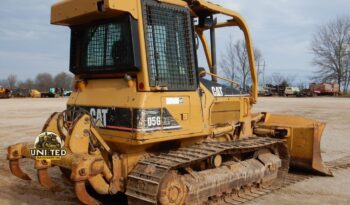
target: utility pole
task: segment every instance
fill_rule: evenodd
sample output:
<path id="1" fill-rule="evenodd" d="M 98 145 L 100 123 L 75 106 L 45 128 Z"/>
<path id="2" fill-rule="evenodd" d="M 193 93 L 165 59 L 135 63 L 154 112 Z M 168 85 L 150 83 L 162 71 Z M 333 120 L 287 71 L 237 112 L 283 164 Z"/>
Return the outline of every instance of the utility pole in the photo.
<path id="1" fill-rule="evenodd" d="M 257 63 L 257 76 L 259 84 L 260 85 L 265 86 L 265 72 L 266 62 L 265 59 L 262 65 L 261 65 L 259 60 Z M 262 78 L 262 81 L 260 81 L 260 74 L 262 74 Z M 261 72 L 261 66 L 262 68 L 262 73 Z"/>
<path id="2" fill-rule="evenodd" d="M 257 76 L 258 84 L 260 84 L 260 76 L 259 78 L 260 74 L 260 60 L 258 60 L 257 65 L 258 63 L 257 68 L 258 68 L 257 72 Z"/>
<path id="3" fill-rule="evenodd" d="M 264 59 L 263 68 L 263 86 L 267 85 L 265 83 L 265 70 L 266 66 L 266 62 Z"/>

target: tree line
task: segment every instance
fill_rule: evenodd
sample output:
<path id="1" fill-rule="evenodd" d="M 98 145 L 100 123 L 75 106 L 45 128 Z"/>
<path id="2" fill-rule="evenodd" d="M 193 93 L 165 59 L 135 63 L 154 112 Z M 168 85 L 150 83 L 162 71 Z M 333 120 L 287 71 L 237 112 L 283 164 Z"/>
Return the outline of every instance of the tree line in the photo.
<path id="1" fill-rule="evenodd" d="M 36 89 L 42 92 L 46 92 L 47 91 L 51 88 L 62 88 L 65 90 L 72 90 L 72 89 L 74 78 L 73 76 L 64 72 L 62 72 L 56 75 L 52 75 L 48 73 L 40 73 L 33 79 L 29 78 L 23 81 L 19 80 L 18 79 L 16 75 L 12 74 L 11 74 L 5 79 L 0 80 L 0 86 L 8 88 L 12 90 L 17 88 L 22 89 Z"/>
<path id="2" fill-rule="evenodd" d="M 317 83 L 328 82 L 334 82 L 339 84 L 345 94 L 349 90 L 350 82 L 350 16 L 345 16 L 343 17 L 339 17 L 328 23 L 317 28 L 317 30 L 311 40 L 311 51 L 313 55 L 312 64 L 317 67 L 316 72 L 312 73 L 310 80 Z M 231 41 L 227 43 L 226 49 L 219 65 L 221 67 L 222 73 L 226 78 L 240 83 L 243 90 L 251 84 L 249 65 L 248 56 L 245 43 L 242 39 L 237 41 Z M 291 76 L 283 73 L 273 73 L 265 78 L 265 61 L 262 53 L 258 48 L 254 48 L 255 58 L 255 62 L 257 69 L 257 74 L 260 84 L 273 84 L 277 85 L 282 84 L 286 84 L 290 85 L 295 81 L 295 76 Z"/>
<path id="3" fill-rule="evenodd" d="M 311 50 L 314 56 L 312 62 L 319 69 L 313 75 L 311 80 L 315 82 L 334 82 L 338 83 L 345 93 L 348 91 L 350 84 L 350 16 L 339 17 L 319 27 L 313 36 L 311 43 Z M 245 43 L 242 39 L 235 42 L 231 41 L 227 43 L 226 51 L 223 56 L 219 65 L 222 69 L 222 74 L 229 79 L 240 83 L 243 90 L 247 89 L 251 83 L 248 56 Z M 16 75 L 9 75 L 7 79 L 0 80 L 0 85 L 12 89 L 16 88 L 29 89 L 37 89 L 40 91 L 47 91 L 50 87 L 62 88 L 68 90 L 72 90 L 73 80 L 73 76 L 63 72 L 53 76 L 48 73 L 40 73 L 33 79 L 28 79 L 24 81 L 18 81 Z M 258 78 L 261 83 L 261 77 L 265 78 L 265 61 L 261 52 L 258 48 L 254 48 L 255 60 L 257 67 L 257 72 Z M 289 76 L 278 73 L 273 73 L 269 78 L 269 82 L 276 84 L 286 82 L 290 83 L 295 80 Z"/>

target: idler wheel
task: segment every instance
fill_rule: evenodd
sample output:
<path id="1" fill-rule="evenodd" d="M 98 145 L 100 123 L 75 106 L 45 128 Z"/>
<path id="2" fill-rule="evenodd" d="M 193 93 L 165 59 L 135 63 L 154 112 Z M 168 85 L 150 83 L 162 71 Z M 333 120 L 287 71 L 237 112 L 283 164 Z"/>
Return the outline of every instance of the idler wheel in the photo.
<path id="1" fill-rule="evenodd" d="M 188 194 L 188 190 L 186 186 L 183 182 L 180 175 L 178 175 L 175 171 L 171 171 L 170 173 L 166 175 L 161 183 L 159 192 L 158 199 L 159 204 L 164 205 L 181 205 L 185 204 Z"/>

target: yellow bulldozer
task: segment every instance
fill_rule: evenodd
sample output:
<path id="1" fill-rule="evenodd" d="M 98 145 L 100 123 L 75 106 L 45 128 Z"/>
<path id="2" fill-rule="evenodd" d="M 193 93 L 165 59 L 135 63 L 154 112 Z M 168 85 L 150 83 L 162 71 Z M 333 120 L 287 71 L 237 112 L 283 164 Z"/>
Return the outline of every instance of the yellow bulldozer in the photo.
<path id="1" fill-rule="evenodd" d="M 251 112 L 252 107 L 257 101 L 258 83 L 251 38 L 246 22 L 238 13 L 204 0 L 65 0 L 52 5 L 51 23 L 71 27 L 70 71 L 75 74 L 75 91 L 71 94 L 65 111 L 52 114 L 43 127 L 41 137 L 33 143 L 11 145 L 8 149 L 8 157 L 11 173 L 25 181 L 31 179 L 20 167 L 20 158 L 34 158 L 40 184 L 53 191 L 61 190 L 48 176 L 48 169 L 57 165 L 71 180 L 77 197 L 84 204 L 99 204 L 98 200 L 90 195 L 85 187 L 90 186 L 100 195 L 111 195 L 121 192 L 127 196 L 128 204 L 178 205 L 185 204 L 214 204 L 219 201 L 234 203 L 236 195 L 248 190 L 257 190 L 281 181 L 290 168 L 297 168 L 325 175 L 332 175 L 331 171 L 323 164 L 320 152 L 320 142 L 325 123 L 302 117 Z M 240 89 L 236 82 L 218 76 L 216 54 L 216 43 L 215 32 L 219 29 L 228 27 L 239 28 L 244 36 L 249 62 L 252 86 L 249 92 Z M 198 67 L 197 44 L 203 44 L 209 71 Z M 221 21 L 215 20 L 217 15 L 225 16 L 227 20 Z M 46 149 L 39 148 L 37 144 L 45 144 Z M 55 140 L 55 147 L 49 144 Z M 205 33 L 211 35 L 207 40 Z"/>
<path id="2" fill-rule="evenodd" d="M 7 88 L 6 88 L 0 86 L 0 99 L 9 98 L 11 98 L 11 90 Z"/>

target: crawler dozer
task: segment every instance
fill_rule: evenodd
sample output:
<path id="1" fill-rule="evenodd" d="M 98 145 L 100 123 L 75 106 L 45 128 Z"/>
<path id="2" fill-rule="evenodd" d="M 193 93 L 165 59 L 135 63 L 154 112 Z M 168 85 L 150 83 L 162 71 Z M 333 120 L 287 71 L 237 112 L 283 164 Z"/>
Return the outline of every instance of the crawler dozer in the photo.
<path id="1" fill-rule="evenodd" d="M 44 159 L 33 156 L 34 143 L 12 145 L 8 149 L 8 157 L 11 173 L 25 181 L 31 179 L 20 167 L 20 158 L 34 158 L 40 184 L 53 191 L 61 190 L 48 176 L 48 169 L 57 165 L 71 181 L 78 199 L 85 204 L 99 204 L 98 200 L 90 195 L 86 188 L 90 185 L 99 195 L 112 195 L 120 192 L 126 194 L 129 204 L 151 204 L 170 205 L 193 204 L 214 204 L 221 201 L 234 204 L 237 196 L 248 191 L 252 194 L 260 188 L 283 182 L 283 178 L 291 167 L 326 175 L 332 174 L 322 161 L 320 153 L 320 142 L 325 123 L 302 117 L 251 112 L 252 107 L 257 101 L 258 84 L 251 38 L 246 22 L 238 13 L 202 0 L 65 0 L 52 5 L 51 24 L 69 26 L 71 31 L 70 71 L 75 74 L 75 90 L 70 97 L 65 111 L 52 114 L 43 127 L 42 133 L 56 133 L 64 142 L 65 155 L 58 159 Z M 219 77 L 217 69 L 215 34 L 216 30 L 225 27 L 237 27 L 242 31 L 246 45 L 252 82 L 251 91 L 241 91 L 235 82 Z M 197 44 L 202 44 L 208 64 L 208 71 L 197 66 Z M 221 22 L 216 20 L 217 15 L 227 16 L 227 20 Z M 205 36 L 205 32 L 210 34 L 209 41 Z"/>
<path id="2" fill-rule="evenodd" d="M 0 99 L 3 98 L 10 98 L 11 96 L 11 90 L 7 88 L 4 88 L 0 86 Z"/>

